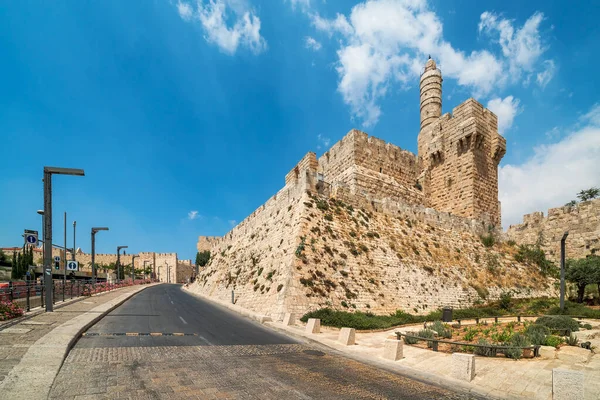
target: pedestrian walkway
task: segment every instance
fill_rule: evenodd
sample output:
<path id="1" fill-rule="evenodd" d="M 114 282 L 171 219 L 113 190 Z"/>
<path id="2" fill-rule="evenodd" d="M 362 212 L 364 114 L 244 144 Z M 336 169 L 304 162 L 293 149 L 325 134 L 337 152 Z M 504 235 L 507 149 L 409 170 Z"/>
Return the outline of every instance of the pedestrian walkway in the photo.
<path id="1" fill-rule="evenodd" d="M 91 321 L 95 318 L 104 314 L 103 307 L 111 306 L 125 299 L 150 285 L 126 286 L 116 290 L 95 295 L 66 305 L 50 313 L 41 313 L 16 324 L 0 330 L 0 392 L 7 390 L 8 381 L 16 381 L 36 383 L 42 379 L 33 372 L 27 373 L 19 365 L 30 356 L 43 357 L 43 348 L 48 352 L 54 346 L 56 355 L 53 357 L 62 360 L 60 353 L 79 333 L 79 325 L 85 321 Z M 52 345 L 43 343 L 47 338 L 55 341 Z M 44 362 L 40 357 L 39 362 Z M 47 381 L 51 377 L 45 377 Z"/>
<path id="2" fill-rule="evenodd" d="M 586 361 L 574 357 L 522 359 L 517 361 L 505 358 L 476 357 L 476 375 L 473 381 L 465 385 L 476 393 L 491 397 L 502 398 L 526 398 L 552 400 L 552 369 L 561 368 L 583 372 L 585 379 L 585 399 L 596 400 L 600 397 L 600 355 L 596 354 Z M 394 332 L 398 331 L 405 332 L 422 330 L 422 324 L 409 327 L 396 328 L 380 332 L 356 333 L 356 345 L 346 346 L 338 342 L 339 329 L 321 326 L 321 334 L 307 334 L 302 323 L 291 326 L 285 326 L 278 322 L 270 322 L 266 324 L 299 336 L 308 338 L 338 350 L 357 359 L 367 361 L 375 361 L 399 372 L 429 381 L 433 379 L 442 384 L 456 384 L 465 387 L 463 382 L 454 380 L 451 376 L 452 371 L 451 354 L 439 352 L 407 345 L 403 346 L 404 358 L 394 362 L 382 358 L 383 346 L 386 339 L 396 339 Z M 577 333 L 580 338 L 591 341 L 593 346 L 600 346 L 600 320 L 585 320 L 592 323 L 595 329 Z"/>

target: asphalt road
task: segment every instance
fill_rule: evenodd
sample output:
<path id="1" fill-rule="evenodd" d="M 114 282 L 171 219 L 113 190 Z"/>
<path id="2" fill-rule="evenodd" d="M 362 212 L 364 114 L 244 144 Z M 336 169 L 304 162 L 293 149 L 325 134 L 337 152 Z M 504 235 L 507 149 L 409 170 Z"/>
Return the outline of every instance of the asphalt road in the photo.
<path id="1" fill-rule="evenodd" d="M 56 377 L 49 398 L 57 399 L 309 399 L 475 399 L 473 395 L 456 393 L 343 357 L 340 353 L 324 346 L 293 340 L 217 305 L 209 303 L 182 290 L 180 286 L 164 284 L 148 288 L 136 295 L 91 327 L 70 352 Z M 140 334 L 162 334 L 162 336 L 124 336 Z M 176 336 L 163 334 L 187 334 L 190 336 Z"/>
<path id="2" fill-rule="evenodd" d="M 285 336 L 266 328 L 257 322 L 249 320 L 223 307 L 202 300 L 183 290 L 179 284 L 163 284 L 145 289 L 111 312 L 85 333 L 76 346 L 82 348 L 118 347 L 170 346 L 227 345 L 254 345 L 291 344 L 297 342 Z M 143 334 L 143 336 L 123 336 L 126 334 Z M 162 336 L 152 336 L 147 334 L 162 334 Z M 173 336 L 183 333 L 187 336 Z M 111 336 L 93 336 L 97 334 Z"/>

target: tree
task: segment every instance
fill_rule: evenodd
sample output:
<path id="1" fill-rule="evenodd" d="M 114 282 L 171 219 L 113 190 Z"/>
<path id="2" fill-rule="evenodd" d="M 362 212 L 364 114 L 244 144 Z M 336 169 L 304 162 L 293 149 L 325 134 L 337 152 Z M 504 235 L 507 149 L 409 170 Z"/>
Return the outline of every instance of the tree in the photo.
<path id="1" fill-rule="evenodd" d="M 8 257 L 0 248 L 0 265 L 11 265 L 8 261 Z"/>
<path id="2" fill-rule="evenodd" d="M 211 255 L 209 250 L 208 250 L 201 252 L 197 252 L 196 259 L 196 265 L 203 267 L 209 262 L 210 258 Z"/>
<path id="3" fill-rule="evenodd" d="M 565 206 L 569 207 L 573 207 L 577 205 L 577 201 L 575 200 L 571 200 L 571 201 L 565 204 Z"/>
<path id="4" fill-rule="evenodd" d="M 592 188 L 585 190 L 580 191 L 577 195 L 578 198 L 582 201 L 587 201 L 595 198 L 600 196 L 600 189 L 592 187 Z"/>
<path id="5" fill-rule="evenodd" d="M 588 284 L 598 283 L 597 277 L 599 265 L 598 266 L 597 256 L 594 256 L 585 258 L 573 260 L 573 259 L 568 260 L 567 264 L 567 268 L 565 272 L 565 279 L 576 284 L 577 286 L 577 302 L 582 304 L 585 291 L 585 289 Z"/>

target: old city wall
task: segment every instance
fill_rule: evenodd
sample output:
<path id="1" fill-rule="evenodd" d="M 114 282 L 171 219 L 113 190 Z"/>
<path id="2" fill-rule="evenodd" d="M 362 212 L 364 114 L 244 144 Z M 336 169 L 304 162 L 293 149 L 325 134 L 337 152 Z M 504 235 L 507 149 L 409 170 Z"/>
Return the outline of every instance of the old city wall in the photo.
<path id="1" fill-rule="evenodd" d="M 210 242 L 211 259 L 205 268 L 200 268 L 198 279 L 190 286 L 190 290 L 201 293 L 226 301 L 231 301 L 231 293 L 234 292 L 236 304 L 253 311 L 261 311 L 279 315 L 289 309 L 291 300 L 296 297 L 292 294 L 300 284 L 293 279 L 292 262 L 300 240 L 302 205 L 306 190 L 314 186 L 314 177 L 307 176 L 307 172 L 315 174 L 315 163 L 311 161 L 310 153 L 286 177 L 287 185 L 220 239 L 199 237 L 199 248 Z"/>
<path id="2" fill-rule="evenodd" d="M 545 218 L 542 211 L 524 215 L 522 224 L 511 225 L 506 233 L 506 237 L 520 244 L 532 244 L 540 243 L 548 258 L 558 264 L 560 260 L 560 241 L 565 231 L 569 232 L 566 242 L 566 258 L 582 258 L 590 254 L 600 254 L 600 198 L 591 201 L 581 202 L 574 206 L 567 206 L 549 209 Z"/>
<path id="3" fill-rule="evenodd" d="M 517 263 L 514 258 L 516 248 L 500 243 L 491 248 L 484 247 L 472 224 L 467 220 L 429 209 L 418 210 L 403 203 L 366 205 L 363 209 L 350 206 L 338 199 L 319 198 L 300 190 L 299 197 L 285 198 L 282 204 L 270 203 L 242 229 L 235 228 L 213 251 L 217 255 L 201 273 L 193 289 L 227 301 L 234 289 L 239 306 L 280 319 L 284 312 L 304 313 L 309 310 L 325 307 L 386 313 L 399 309 L 413 313 L 425 313 L 442 306 L 465 307 L 478 301 L 495 299 L 510 289 L 516 297 L 534 297 L 555 295 L 555 289 L 551 281 L 541 275 L 535 266 Z M 280 217 L 287 203 L 292 215 Z M 268 233 L 275 231 L 270 239 Z"/>
<path id="4" fill-rule="evenodd" d="M 505 140 L 497 132 L 497 117 L 474 99 L 470 99 L 454 108 L 452 115 L 446 113 L 435 122 L 427 126 L 419 135 L 419 154 L 425 170 L 425 196 L 429 201 L 431 207 L 439 211 L 446 211 L 463 217 L 489 220 L 493 225 L 500 226 L 500 208 L 498 198 L 497 166 L 505 151 Z"/>

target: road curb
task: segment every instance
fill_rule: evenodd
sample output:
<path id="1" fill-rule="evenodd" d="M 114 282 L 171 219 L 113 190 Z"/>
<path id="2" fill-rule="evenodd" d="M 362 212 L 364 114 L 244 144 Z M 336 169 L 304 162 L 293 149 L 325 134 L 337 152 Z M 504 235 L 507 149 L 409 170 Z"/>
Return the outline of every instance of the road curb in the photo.
<path id="1" fill-rule="evenodd" d="M 28 350 L 18 363 L 0 384 L 0 391 L 6 398 L 15 399 L 46 399 L 50 393 L 54 380 L 69 352 L 83 332 L 102 318 L 135 295 L 147 288 L 156 285 L 144 285 L 136 290 L 124 294 L 106 303 L 100 305 L 61 324 L 36 341 Z"/>

